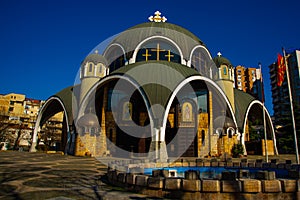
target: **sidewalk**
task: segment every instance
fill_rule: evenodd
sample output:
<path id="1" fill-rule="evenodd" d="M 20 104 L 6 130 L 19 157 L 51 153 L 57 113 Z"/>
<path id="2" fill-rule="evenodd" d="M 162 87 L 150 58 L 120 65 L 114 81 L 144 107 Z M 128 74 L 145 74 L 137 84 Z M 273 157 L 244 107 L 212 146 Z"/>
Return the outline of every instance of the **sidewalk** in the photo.
<path id="1" fill-rule="evenodd" d="M 150 199 L 143 195 L 125 192 L 122 188 L 118 188 L 105 184 L 101 179 L 106 172 L 107 168 L 94 158 L 79 157 L 56 154 L 35 153 L 8 151 L 0 151 L 0 199 L 8 200 L 9 199 L 47 199 L 56 200 L 85 199 Z"/>

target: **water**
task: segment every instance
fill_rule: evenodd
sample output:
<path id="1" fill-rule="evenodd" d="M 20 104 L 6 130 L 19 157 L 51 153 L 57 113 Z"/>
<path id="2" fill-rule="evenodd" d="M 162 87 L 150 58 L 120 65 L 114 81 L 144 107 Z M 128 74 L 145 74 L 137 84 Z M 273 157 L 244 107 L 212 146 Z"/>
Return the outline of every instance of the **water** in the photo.
<path id="1" fill-rule="evenodd" d="M 249 172 L 249 178 L 255 178 L 255 173 L 259 171 L 275 171 L 276 177 L 277 178 L 288 178 L 288 170 L 284 169 L 262 168 L 246 168 L 226 167 L 167 167 L 163 168 L 145 168 L 144 170 L 144 174 L 148 175 L 152 175 L 152 171 L 154 170 L 161 169 L 168 170 L 169 172 L 170 177 L 175 177 L 184 178 L 184 173 L 189 170 L 198 171 L 200 172 L 200 178 L 203 179 L 221 179 L 221 175 L 223 171 L 229 171 L 236 172 L 237 174 L 241 171 L 240 170 Z"/>

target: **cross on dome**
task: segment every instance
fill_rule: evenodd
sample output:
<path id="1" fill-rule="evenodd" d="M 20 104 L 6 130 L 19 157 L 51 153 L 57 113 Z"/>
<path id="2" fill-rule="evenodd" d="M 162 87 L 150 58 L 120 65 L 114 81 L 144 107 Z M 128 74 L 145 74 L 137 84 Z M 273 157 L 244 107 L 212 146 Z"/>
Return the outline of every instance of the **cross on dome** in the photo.
<path id="1" fill-rule="evenodd" d="M 222 56 L 221 52 L 219 52 L 217 53 L 218 57 L 221 57 Z"/>
<path id="2" fill-rule="evenodd" d="M 154 16 L 151 15 L 148 19 L 150 20 L 148 21 L 154 22 L 152 21 L 157 22 L 166 22 L 167 20 L 167 18 L 165 16 L 161 17 L 161 13 L 158 11 L 157 10 L 154 14 L 156 15 Z"/>

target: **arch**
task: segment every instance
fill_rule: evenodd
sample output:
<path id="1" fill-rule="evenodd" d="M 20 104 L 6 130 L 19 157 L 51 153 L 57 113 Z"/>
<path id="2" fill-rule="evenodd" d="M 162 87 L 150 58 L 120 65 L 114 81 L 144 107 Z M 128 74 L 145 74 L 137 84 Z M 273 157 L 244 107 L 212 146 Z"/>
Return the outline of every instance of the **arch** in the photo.
<path id="1" fill-rule="evenodd" d="M 118 67 L 113 69 L 113 70 L 110 69 L 112 64 L 113 63 L 118 59 L 122 57 L 124 61 L 124 65 L 127 65 L 127 61 L 126 54 L 124 47 L 121 44 L 115 43 L 111 44 L 110 44 L 105 50 L 103 54 L 104 57 L 107 58 L 108 62 L 107 68 L 109 68 L 111 72 L 112 71 L 113 71 L 121 67 L 122 67 L 122 65 Z M 115 51 L 112 48 L 114 47 L 116 47 L 120 49 L 122 55 L 115 55 L 118 57 L 111 56 L 109 56 L 113 58 L 113 60 L 109 60 L 108 55 L 106 54 L 110 53 L 110 50 L 112 49 L 112 51 L 111 52 Z"/>
<path id="2" fill-rule="evenodd" d="M 88 100 L 91 95 L 101 86 L 108 82 L 113 80 L 120 79 L 127 81 L 137 89 L 141 95 L 144 101 L 150 121 L 150 126 L 152 131 L 154 127 L 152 112 L 151 114 L 150 110 L 149 105 L 147 98 L 143 93 L 141 90 L 141 89 L 138 84 L 129 78 L 130 77 L 119 75 L 110 75 L 112 76 L 105 77 L 98 82 L 92 86 L 83 99 L 79 107 L 77 119 L 75 124 L 77 124 L 77 120 L 82 116 L 83 116 L 84 112 L 85 109 L 88 104 Z M 151 134 L 153 134 L 152 132 Z"/>
<path id="3" fill-rule="evenodd" d="M 149 37 L 140 42 L 135 49 L 132 57 L 129 64 L 132 64 L 136 62 L 136 59 L 138 52 L 139 51 L 141 46 L 147 42 L 154 39 L 161 39 L 166 40 L 176 47 L 180 54 L 181 59 L 181 63 L 182 65 L 186 65 L 186 64 L 183 58 L 183 54 L 181 49 L 174 41 L 169 38 L 162 36 L 152 36 L 150 37 Z"/>
<path id="4" fill-rule="evenodd" d="M 196 49 L 200 48 L 204 49 L 207 53 L 207 54 L 211 60 L 212 58 L 212 57 L 209 51 L 202 45 L 196 45 L 191 51 L 187 65 L 187 66 L 191 67 L 191 62 L 193 54 Z"/>
<path id="5" fill-rule="evenodd" d="M 259 104 L 264 110 L 268 120 L 271 126 L 270 126 L 272 133 L 274 146 L 275 154 L 278 155 L 278 151 L 277 149 L 275 133 L 274 128 L 272 125 L 273 124 L 269 113 L 267 109 L 266 108 L 263 103 L 258 100 L 253 100 L 249 105 L 246 111 L 246 112 L 243 123 L 243 133 L 245 133 L 247 119 L 252 106 L 255 104 Z M 244 147 L 245 147 L 245 139 L 243 135 L 241 138 L 241 141 Z M 246 149 L 244 149 L 245 154 L 246 153 Z"/>
<path id="6" fill-rule="evenodd" d="M 57 101 L 63 110 L 64 112 L 64 116 L 66 123 L 67 132 L 69 132 L 69 119 L 67 111 L 65 106 L 63 102 L 59 97 L 53 96 L 49 98 L 42 107 L 39 113 L 35 124 L 34 129 L 33 135 L 31 149 L 30 147 L 30 152 L 36 152 L 37 138 L 37 134 L 39 130 L 39 128 L 41 124 L 45 120 L 44 118 L 42 122 L 42 119 L 44 113 L 50 105 L 52 103 Z"/>
<path id="7" fill-rule="evenodd" d="M 229 138 L 233 138 L 232 137 L 235 133 L 235 129 L 233 127 L 229 127 L 227 130 L 227 134 Z"/>
<path id="8" fill-rule="evenodd" d="M 223 91 L 214 81 L 210 79 L 199 75 L 200 76 L 195 75 L 197 76 L 193 76 L 189 77 L 181 82 L 175 89 L 172 94 L 172 95 L 169 100 L 165 110 L 165 113 L 163 119 L 163 125 L 162 129 L 165 130 L 166 130 L 166 126 L 168 115 L 169 112 L 173 101 L 180 90 L 186 85 L 192 81 L 199 80 L 210 83 L 222 96 L 224 99 L 230 111 L 230 113 L 233 119 L 235 126 L 238 127 L 237 124 L 233 110 L 229 101 L 227 97 Z M 161 138 L 165 139 L 165 131 L 163 131 L 162 134 Z"/>
<path id="9" fill-rule="evenodd" d="M 125 59 L 127 58 L 125 57 L 126 53 L 124 47 L 120 44 L 116 43 L 112 43 L 114 44 L 110 44 L 106 49 L 103 54 L 104 57 L 106 57 L 106 54 L 108 51 L 112 46 L 116 46 L 120 47 L 123 52 L 124 58 Z"/>

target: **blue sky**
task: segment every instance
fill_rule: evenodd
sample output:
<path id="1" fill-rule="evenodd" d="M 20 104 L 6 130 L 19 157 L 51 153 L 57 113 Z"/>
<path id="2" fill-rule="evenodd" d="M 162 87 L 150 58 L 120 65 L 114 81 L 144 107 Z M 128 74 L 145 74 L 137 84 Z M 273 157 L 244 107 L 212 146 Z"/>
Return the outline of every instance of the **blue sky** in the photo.
<path id="1" fill-rule="evenodd" d="M 241 65 L 248 67 L 258 67 L 258 61 L 262 63 L 265 86 L 266 104 L 269 111 L 273 114 L 268 66 L 276 60 L 276 55 L 281 51 L 281 47 L 290 48 L 300 48 L 300 28 L 299 15 L 300 1 L 296 0 L 284 1 L 263 1 L 259 0 L 243 1 L 196 1 L 190 0 L 174 1 L 99 1 L 89 0 L 85 1 L 57 0 L 0 0 L 0 57 L 1 61 L 0 88 L 0 93 L 4 94 L 12 92 L 25 94 L 28 98 L 45 99 L 66 87 L 72 85 L 81 62 L 90 51 L 101 42 L 111 36 L 121 32 L 134 25 L 148 21 L 148 17 L 158 10 L 168 18 L 168 22 L 179 25 L 191 31 L 205 43 L 214 58 L 219 50 L 224 57 L 228 58 L 234 66 Z"/>

